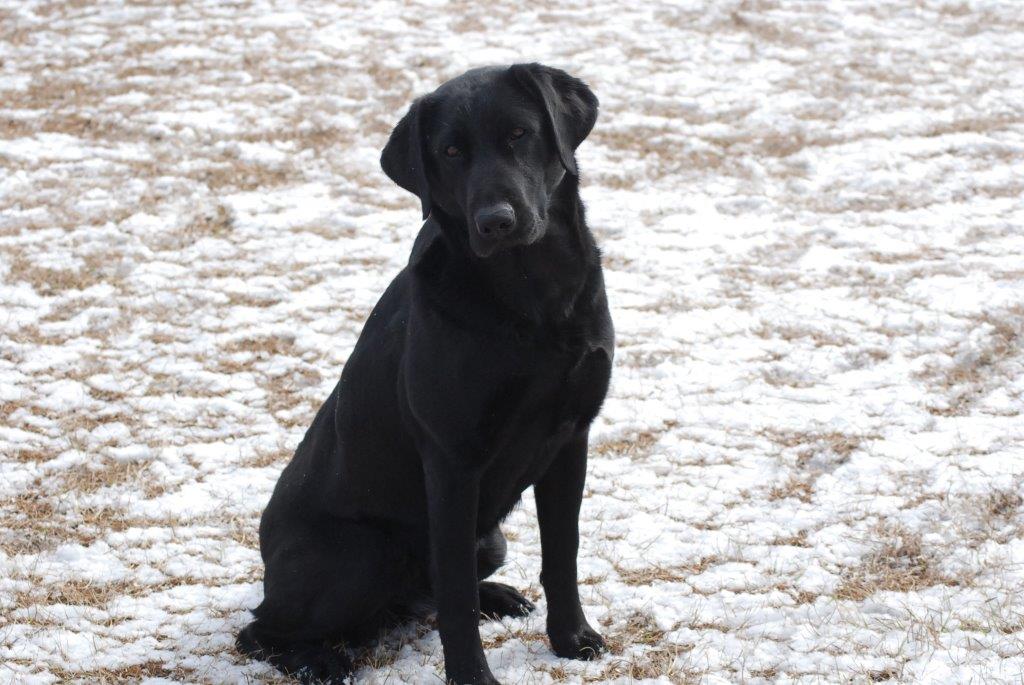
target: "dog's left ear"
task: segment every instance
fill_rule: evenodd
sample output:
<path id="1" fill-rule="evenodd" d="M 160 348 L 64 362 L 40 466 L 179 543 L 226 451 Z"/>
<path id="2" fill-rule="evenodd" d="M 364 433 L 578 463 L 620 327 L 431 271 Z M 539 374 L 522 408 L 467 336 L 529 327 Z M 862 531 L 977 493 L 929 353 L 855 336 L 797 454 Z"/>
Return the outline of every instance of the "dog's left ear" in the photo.
<path id="1" fill-rule="evenodd" d="M 395 127 L 381 154 L 380 162 L 383 170 L 391 180 L 404 189 L 419 197 L 424 220 L 430 214 L 431 200 L 423 153 L 424 143 L 422 122 L 424 105 L 421 99 L 414 102 L 408 111 Z"/>
<path id="2" fill-rule="evenodd" d="M 597 98 L 585 83 L 561 70 L 535 63 L 513 65 L 510 69 L 512 76 L 544 108 L 562 164 L 568 173 L 577 176 L 578 172 L 574 155 L 575 150 L 589 134 L 596 122 L 599 103 Z"/>

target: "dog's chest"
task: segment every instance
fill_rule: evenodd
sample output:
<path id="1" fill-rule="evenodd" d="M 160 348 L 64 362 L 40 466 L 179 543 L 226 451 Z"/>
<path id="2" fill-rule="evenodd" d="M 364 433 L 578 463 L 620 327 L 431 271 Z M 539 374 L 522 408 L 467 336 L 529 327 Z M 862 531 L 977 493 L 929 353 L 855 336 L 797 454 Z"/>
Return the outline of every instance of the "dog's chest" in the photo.
<path id="1" fill-rule="evenodd" d="M 509 513 L 518 501 L 523 491 L 538 481 L 569 440 L 587 428 L 603 401 L 610 374 L 611 361 L 605 349 L 581 348 L 574 350 L 566 350 L 531 360 L 531 370 L 520 382 L 503 415 L 497 417 L 499 422 L 491 448 L 491 457 L 481 483 L 480 524 L 487 529 Z"/>

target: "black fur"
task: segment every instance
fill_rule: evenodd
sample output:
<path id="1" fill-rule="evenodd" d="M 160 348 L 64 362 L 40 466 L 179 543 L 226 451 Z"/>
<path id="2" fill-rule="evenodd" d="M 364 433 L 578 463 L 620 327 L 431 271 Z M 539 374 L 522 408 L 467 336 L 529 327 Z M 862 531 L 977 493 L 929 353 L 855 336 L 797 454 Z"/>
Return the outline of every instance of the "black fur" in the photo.
<path id="1" fill-rule="evenodd" d="M 266 596 L 237 640 L 239 649 L 307 682 L 340 682 L 352 668 L 346 656 L 332 646 L 343 640 L 350 646 L 428 602 L 436 605 L 448 680 L 457 683 L 494 683 L 479 641 L 480 616 L 523 615 L 534 606 L 512 587 L 483 581 L 503 563 L 507 547 L 499 526 L 529 486 L 534 486 L 542 540 L 542 582 L 548 602 L 547 630 L 557 655 L 591 659 L 605 644 L 584 618 L 577 591 L 578 518 L 585 476 L 588 430 L 607 392 L 613 353 L 613 335 L 597 248 L 585 221 L 573 152 L 595 124 L 598 101 L 582 81 L 540 64 L 472 70 L 415 102 L 394 131 L 382 155 L 382 168 L 397 184 L 418 196 L 427 219 L 416 238 L 408 266 L 397 275 L 373 310 L 332 394 L 321 408 L 278 483 L 259 527 Z"/>

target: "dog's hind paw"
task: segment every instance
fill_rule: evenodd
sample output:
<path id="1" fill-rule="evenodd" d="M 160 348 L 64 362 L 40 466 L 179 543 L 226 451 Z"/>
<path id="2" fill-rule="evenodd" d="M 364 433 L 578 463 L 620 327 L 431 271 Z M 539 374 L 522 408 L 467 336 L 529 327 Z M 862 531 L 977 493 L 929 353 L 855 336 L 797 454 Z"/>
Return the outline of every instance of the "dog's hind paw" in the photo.
<path id="1" fill-rule="evenodd" d="M 480 613 L 484 618 L 495 619 L 503 617 L 522 617 L 527 615 L 535 609 L 534 604 L 513 587 L 499 583 L 486 581 L 479 583 Z"/>
<path id="2" fill-rule="evenodd" d="M 343 685 L 351 672 L 350 670 L 339 670 L 323 664 L 318 664 L 314 665 L 305 665 L 290 673 L 290 675 L 304 685 Z"/>
<path id="3" fill-rule="evenodd" d="M 269 662 L 284 673 L 294 678 L 304 685 L 343 685 L 353 670 L 351 662 L 345 654 L 326 645 L 314 644 L 298 644 L 288 646 L 279 653 L 269 655 Z"/>

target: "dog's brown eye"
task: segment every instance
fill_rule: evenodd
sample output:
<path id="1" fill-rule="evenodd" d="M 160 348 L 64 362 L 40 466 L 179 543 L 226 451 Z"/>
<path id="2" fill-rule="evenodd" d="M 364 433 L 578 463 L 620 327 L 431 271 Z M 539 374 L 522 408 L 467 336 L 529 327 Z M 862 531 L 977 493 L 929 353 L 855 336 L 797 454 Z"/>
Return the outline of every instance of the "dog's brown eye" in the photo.
<path id="1" fill-rule="evenodd" d="M 525 134 L 525 130 L 521 127 L 517 127 L 511 130 L 511 139 L 514 140 L 521 138 Z"/>
<path id="2" fill-rule="evenodd" d="M 456 146 L 452 145 L 447 147 L 445 151 L 446 156 L 451 158 L 456 157 L 460 154 L 460 150 Z"/>

